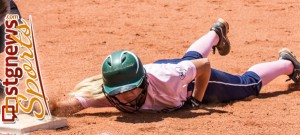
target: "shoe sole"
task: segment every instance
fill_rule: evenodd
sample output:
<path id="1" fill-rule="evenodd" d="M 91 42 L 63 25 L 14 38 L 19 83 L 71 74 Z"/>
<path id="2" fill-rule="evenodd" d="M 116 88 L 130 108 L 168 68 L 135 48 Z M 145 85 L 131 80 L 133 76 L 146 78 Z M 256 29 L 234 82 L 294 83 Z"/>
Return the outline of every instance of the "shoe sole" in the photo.
<path id="1" fill-rule="evenodd" d="M 289 54 L 287 55 L 292 55 L 290 56 L 294 58 L 295 60 L 296 58 L 296 56 L 292 53 L 293 52 L 288 49 L 288 48 L 284 48 L 280 50 L 279 53 L 279 54 L 284 53 Z M 281 57 L 280 56 L 280 58 L 281 58 Z"/>
<path id="2" fill-rule="evenodd" d="M 226 30 L 226 34 L 230 33 L 229 32 L 229 25 L 224 19 L 220 18 L 216 21 L 218 21 L 225 25 Z"/>
<path id="3" fill-rule="evenodd" d="M 228 44 L 228 50 L 232 49 L 231 48 L 230 42 L 227 36 L 227 35 L 229 32 L 229 26 L 228 22 L 221 18 L 220 18 L 216 21 L 220 22 L 225 26 L 226 30 L 226 35 L 224 35 L 225 37 L 225 39 Z M 221 54 L 219 50 L 219 54 L 222 56 L 226 56 L 225 55 L 229 54 L 230 50 L 229 52 L 224 54 L 222 52 Z"/>
<path id="4" fill-rule="evenodd" d="M 283 48 L 278 52 L 280 53 L 286 51 L 287 51 L 291 53 L 293 53 L 287 48 Z"/>

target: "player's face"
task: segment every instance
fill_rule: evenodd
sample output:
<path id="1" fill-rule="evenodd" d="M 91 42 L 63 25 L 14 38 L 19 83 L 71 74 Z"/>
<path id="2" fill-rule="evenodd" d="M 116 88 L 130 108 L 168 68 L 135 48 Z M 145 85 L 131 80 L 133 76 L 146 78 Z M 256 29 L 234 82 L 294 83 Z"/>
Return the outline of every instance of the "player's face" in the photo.
<path id="1" fill-rule="evenodd" d="M 131 90 L 127 92 L 120 94 L 116 95 L 116 99 L 117 97 L 119 101 L 123 103 L 129 103 L 129 101 L 131 105 L 135 105 L 137 104 L 135 100 L 137 97 L 142 91 L 142 89 L 140 88 L 136 88 L 133 90 Z M 131 102 L 132 101 L 134 102 Z"/>

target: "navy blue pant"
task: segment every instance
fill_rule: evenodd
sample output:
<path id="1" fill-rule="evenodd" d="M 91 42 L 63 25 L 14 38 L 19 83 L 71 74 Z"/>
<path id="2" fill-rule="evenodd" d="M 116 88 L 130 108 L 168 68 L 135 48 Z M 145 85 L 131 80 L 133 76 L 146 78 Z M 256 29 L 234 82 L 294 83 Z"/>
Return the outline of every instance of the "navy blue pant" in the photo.
<path id="1" fill-rule="evenodd" d="M 202 102 L 206 103 L 217 102 L 226 102 L 243 99 L 250 96 L 255 95 L 256 97 L 259 93 L 262 86 L 262 82 L 260 77 L 255 73 L 251 71 L 247 71 L 242 75 L 234 75 L 223 72 L 212 68 L 211 70 L 211 74 L 209 82 Z M 201 54 L 197 52 L 193 51 L 191 51 L 186 53 L 183 57 L 184 58 L 176 59 L 168 59 L 160 60 L 153 63 L 174 63 L 172 64 L 178 63 L 184 60 L 188 60 L 199 59 L 203 58 Z M 192 81 L 188 86 L 188 91 L 192 91 L 194 88 L 194 81 Z"/>

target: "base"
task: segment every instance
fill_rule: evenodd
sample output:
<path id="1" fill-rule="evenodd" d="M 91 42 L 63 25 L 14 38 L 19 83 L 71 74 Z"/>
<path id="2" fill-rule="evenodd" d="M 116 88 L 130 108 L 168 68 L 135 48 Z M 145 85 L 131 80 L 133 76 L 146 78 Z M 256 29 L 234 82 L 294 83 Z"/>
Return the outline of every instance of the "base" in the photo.
<path id="1" fill-rule="evenodd" d="M 5 124 L 1 122 L 0 123 L 0 134 L 22 134 L 31 132 L 39 130 L 48 130 L 60 128 L 67 126 L 67 120 L 64 118 L 53 117 L 51 118 L 46 116 L 43 120 L 38 120 L 34 117 L 26 114 L 19 114 L 18 116 L 17 114 L 18 120 L 16 123 L 12 124 Z"/>

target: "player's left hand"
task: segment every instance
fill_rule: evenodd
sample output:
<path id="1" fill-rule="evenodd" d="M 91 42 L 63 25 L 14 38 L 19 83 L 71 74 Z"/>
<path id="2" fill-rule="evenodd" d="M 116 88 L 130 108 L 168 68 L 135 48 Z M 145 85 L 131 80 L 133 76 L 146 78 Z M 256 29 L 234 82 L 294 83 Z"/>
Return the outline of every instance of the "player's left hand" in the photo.
<path id="1" fill-rule="evenodd" d="M 185 101 L 184 106 L 186 108 L 198 108 L 201 104 L 201 102 L 196 99 L 192 97 L 190 97 L 186 100 L 188 101 Z"/>

